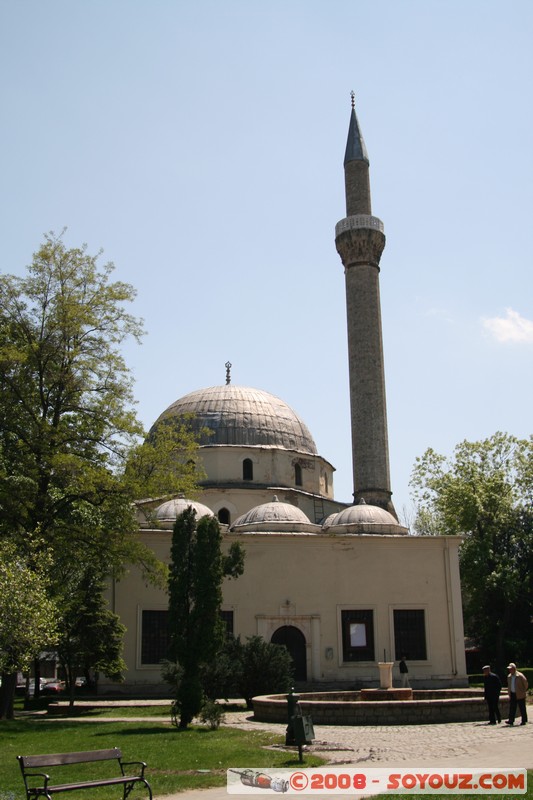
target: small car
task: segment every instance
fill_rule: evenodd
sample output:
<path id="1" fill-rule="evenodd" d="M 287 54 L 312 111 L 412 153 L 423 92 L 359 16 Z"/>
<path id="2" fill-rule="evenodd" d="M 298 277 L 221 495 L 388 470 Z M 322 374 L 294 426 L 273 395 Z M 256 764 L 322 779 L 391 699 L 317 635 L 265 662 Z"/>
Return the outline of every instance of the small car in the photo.
<path id="1" fill-rule="evenodd" d="M 65 689 L 65 682 L 58 680 L 56 681 L 50 681 L 45 684 L 41 689 L 41 694 L 54 694 L 63 692 Z"/>

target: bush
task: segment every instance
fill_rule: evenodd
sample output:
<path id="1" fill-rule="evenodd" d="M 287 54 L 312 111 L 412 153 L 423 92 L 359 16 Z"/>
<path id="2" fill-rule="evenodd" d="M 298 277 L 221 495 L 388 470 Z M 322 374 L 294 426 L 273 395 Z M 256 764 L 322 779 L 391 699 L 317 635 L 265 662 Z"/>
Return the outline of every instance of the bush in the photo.
<path id="1" fill-rule="evenodd" d="M 293 682 L 292 658 L 285 646 L 268 643 L 259 636 L 254 636 L 247 639 L 246 643 L 240 647 L 241 669 L 239 679 L 239 685 L 240 695 L 245 699 L 247 708 L 252 708 L 252 698 L 257 695 L 288 692 Z"/>
<path id="2" fill-rule="evenodd" d="M 204 703 L 199 716 L 201 722 L 208 725 L 212 731 L 219 728 L 220 724 L 224 721 L 225 717 L 223 707 L 215 701 L 209 700 Z"/>
<path id="3" fill-rule="evenodd" d="M 222 698 L 227 699 L 239 696 L 239 685 L 242 668 L 241 652 L 242 648 L 240 640 L 228 635 L 225 640 L 222 648 L 215 658 L 208 664 L 204 664 L 201 669 L 202 683 L 206 697 L 212 700 Z"/>
<path id="4" fill-rule="evenodd" d="M 172 687 L 174 691 L 176 691 L 183 677 L 183 669 L 179 663 L 166 660 L 161 661 L 161 674 L 164 681 Z"/>
<path id="5" fill-rule="evenodd" d="M 285 646 L 269 643 L 259 636 L 252 636 L 243 644 L 239 638 L 230 637 L 226 638 L 223 647 L 212 662 L 201 666 L 200 677 L 203 694 L 209 700 L 214 701 L 219 698 L 242 697 L 246 702 L 247 708 L 252 708 L 252 698 L 257 695 L 289 692 L 293 682 L 293 672 L 291 656 Z M 182 685 L 183 671 L 178 663 L 164 662 L 162 670 L 163 679 L 176 689 Z M 194 687 L 198 693 L 198 685 Z"/>
<path id="6" fill-rule="evenodd" d="M 517 669 L 524 674 L 528 681 L 530 693 L 533 689 L 533 668 L 529 667 L 525 667 L 521 668 L 518 664 Z M 484 677 L 482 673 L 480 674 L 469 674 L 468 677 L 469 686 L 483 686 L 484 682 L 483 679 Z M 507 687 L 506 679 L 509 670 L 505 670 L 503 675 L 499 674 L 502 681 L 502 691 L 506 691 Z M 494 667 L 492 671 L 497 671 Z"/>

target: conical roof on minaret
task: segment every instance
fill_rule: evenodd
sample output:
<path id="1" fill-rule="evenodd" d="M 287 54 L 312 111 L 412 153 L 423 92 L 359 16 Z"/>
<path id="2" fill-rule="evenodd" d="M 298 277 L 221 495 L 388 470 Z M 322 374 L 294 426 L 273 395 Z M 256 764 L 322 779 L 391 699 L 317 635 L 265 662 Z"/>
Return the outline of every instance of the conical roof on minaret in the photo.
<path id="1" fill-rule="evenodd" d="M 360 131 L 358 120 L 355 111 L 353 93 L 352 95 L 352 108 L 348 136 L 344 161 L 344 165 L 351 161 L 364 161 L 369 164 L 368 156 L 363 137 Z"/>

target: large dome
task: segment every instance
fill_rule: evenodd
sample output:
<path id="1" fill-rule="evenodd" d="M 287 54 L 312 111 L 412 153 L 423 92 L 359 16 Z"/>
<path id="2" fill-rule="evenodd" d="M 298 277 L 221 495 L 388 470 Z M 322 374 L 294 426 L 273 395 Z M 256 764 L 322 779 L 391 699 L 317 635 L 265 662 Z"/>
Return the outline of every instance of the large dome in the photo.
<path id="1" fill-rule="evenodd" d="M 164 420 L 189 414 L 194 415 L 190 423 L 197 434 L 203 428 L 207 428 L 212 434 L 200 436 L 200 445 L 229 445 L 275 447 L 313 454 L 317 454 L 316 445 L 306 425 L 284 401 L 265 391 L 252 388 L 228 384 L 197 390 L 177 400 L 160 415 L 154 426 Z"/>

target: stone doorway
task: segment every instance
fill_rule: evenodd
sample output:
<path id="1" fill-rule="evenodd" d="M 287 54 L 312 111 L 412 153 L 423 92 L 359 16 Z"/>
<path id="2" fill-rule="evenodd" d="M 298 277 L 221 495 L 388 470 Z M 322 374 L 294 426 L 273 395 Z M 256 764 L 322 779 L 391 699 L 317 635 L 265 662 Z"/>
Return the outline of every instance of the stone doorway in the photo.
<path id="1" fill-rule="evenodd" d="M 306 640 L 304 635 L 299 629 L 294 626 L 281 626 L 273 634 L 271 638 L 272 643 L 281 645 L 285 645 L 293 661 L 294 673 L 294 681 L 301 682 L 307 680 L 307 663 Z"/>

